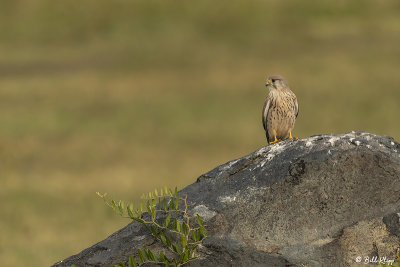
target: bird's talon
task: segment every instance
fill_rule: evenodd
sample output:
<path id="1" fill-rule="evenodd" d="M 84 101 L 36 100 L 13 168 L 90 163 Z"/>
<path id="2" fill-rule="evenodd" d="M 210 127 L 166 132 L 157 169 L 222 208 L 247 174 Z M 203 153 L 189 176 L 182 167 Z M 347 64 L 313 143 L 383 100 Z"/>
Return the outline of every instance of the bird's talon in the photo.
<path id="1" fill-rule="evenodd" d="M 281 139 L 278 139 L 275 137 L 274 141 L 269 142 L 269 144 L 273 144 L 281 141 Z"/>
<path id="2" fill-rule="evenodd" d="M 297 137 L 293 137 L 291 132 L 289 132 L 289 139 L 292 139 L 296 141 L 299 139 Z"/>

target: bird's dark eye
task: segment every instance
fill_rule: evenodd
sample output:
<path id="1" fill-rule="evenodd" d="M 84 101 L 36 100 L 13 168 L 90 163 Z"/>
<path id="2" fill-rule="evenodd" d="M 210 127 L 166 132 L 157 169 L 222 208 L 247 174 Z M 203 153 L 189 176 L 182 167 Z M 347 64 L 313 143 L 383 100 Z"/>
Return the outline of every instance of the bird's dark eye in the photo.
<path id="1" fill-rule="evenodd" d="M 275 81 L 275 79 L 271 79 L 272 83 L 276 82 Z"/>

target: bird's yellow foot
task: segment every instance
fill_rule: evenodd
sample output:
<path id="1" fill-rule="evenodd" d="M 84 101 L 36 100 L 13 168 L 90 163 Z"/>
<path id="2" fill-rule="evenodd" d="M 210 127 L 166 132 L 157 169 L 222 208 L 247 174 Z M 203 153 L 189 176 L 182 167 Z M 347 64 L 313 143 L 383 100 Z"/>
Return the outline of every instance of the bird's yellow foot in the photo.
<path id="1" fill-rule="evenodd" d="M 297 137 L 293 137 L 290 131 L 289 133 L 289 138 L 292 139 L 296 140 L 297 142 L 298 138 Z"/>
<path id="2" fill-rule="evenodd" d="M 276 136 L 275 137 L 274 141 L 269 142 L 269 144 L 273 144 L 281 141 L 281 139 L 277 139 Z"/>

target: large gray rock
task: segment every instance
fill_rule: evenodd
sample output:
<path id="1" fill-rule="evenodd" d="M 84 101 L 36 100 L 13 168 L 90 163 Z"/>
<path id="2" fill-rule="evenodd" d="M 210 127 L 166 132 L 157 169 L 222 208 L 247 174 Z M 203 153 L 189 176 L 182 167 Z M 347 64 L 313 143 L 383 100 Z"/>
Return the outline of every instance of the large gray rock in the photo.
<path id="1" fill-rule="evenodd" d="M 362 261 L 375 256 L 395 259 L 397 249 L 400 245 L 400 145 L 391 138 L 356 132 L 341 135 L 320 135 L 296 141 L 288 140 L 262 148 L 249 155 L 222 165 L 199 177 L 195 183 L 179 192 L 187 196 L 192 203 L 191 213 L 197 213 L 203 217 L 207 226 L 208 236 L 198 251 L 201 257 L 189 266 L 303 266 L 361 266 L 363 263 L 356 263 L 356 258 L 360 256 Z M 140 247 L 147 247 L 156 250 L 162 249 L 139 223 L 133 222 L 104 240 L 80 253 L 55 264 L 55 266 L 110 266 L 125 260 Z"/>

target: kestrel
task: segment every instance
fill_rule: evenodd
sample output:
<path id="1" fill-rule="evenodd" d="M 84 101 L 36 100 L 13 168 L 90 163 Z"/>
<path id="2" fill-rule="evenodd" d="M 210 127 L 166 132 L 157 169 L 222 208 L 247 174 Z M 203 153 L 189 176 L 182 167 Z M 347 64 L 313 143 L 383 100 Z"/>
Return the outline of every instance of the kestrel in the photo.
<path id="1" fill-rule="evenodd" d="M 289 135 L 289 138 L 293 138 L 292 133 L 299 109 L 297 99 L 294 93 L 290 89 L 285 79 L 278 75 L 272 75 L 267 78 L 266 86 L 269 88 L 269 93 L 265 100 L 262 113 L 262 118 L 263 126 L 265 130 L 268 143 L 271 144 L 278 142 L 284 139 Z"/>

